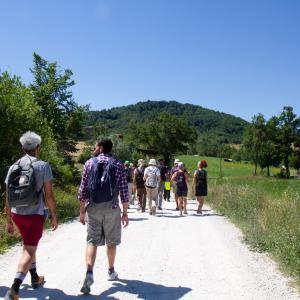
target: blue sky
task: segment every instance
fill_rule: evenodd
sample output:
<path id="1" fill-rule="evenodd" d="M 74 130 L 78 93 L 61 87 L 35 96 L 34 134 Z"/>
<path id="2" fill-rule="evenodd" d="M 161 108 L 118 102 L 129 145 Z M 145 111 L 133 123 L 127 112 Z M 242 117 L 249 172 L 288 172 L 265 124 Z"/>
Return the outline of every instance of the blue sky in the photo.
<path id="1" fill-rule="evenodd" d="M 92 109 L 101 109 L 130 104 L 149 99 L 154 100 L 176 100 L 180 102 L 196 104 L 208 108 L 236 115 L 250 121 L 253 114 L 261 113 L 268 117 L 280 113 L 284 105 L 292 105 L 296 114 L 300 115 L 300 1 L 296 0 L 145 0 L 70 0 L 32 1 L 0 0 L 0 69 L 21 76 L 25 84 L 32 80 L 29 70 L 32 64 L 32 55 L 34 51 L 50 61 L 57 61 L 62 68 L 69 68 L 73 71 L 76 85 L 73 89 L 75 100 L 81 104 L 90 104 Z"/>

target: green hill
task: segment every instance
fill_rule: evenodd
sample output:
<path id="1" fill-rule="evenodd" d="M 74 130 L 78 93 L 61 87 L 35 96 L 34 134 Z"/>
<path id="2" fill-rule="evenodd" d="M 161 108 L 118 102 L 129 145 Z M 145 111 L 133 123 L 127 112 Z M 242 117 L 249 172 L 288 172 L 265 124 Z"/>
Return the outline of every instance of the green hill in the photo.
<path id="1" fill-rule="evenodd" d="M 149 101 L 143 102 L 138 102 L 137 104 L 113 108 L 106 110 L 88 112 L 88 116 L 86 122 L 86 126 L 93 126 L 98 123 L 106 125 L 110 132 L 119 133 L 126 133 L 127 127 L 131 121 L 138 122 L 142 122 L 146 120 L 151 119 L 164 111 L 177 116 L 187 121 L 189 125 L 194 126 L 198 131 L 200 137 L 210 137 L 226 143 L 240 143 L 244 128 L 248 123 L 242 119 L 232 115 L 204 108 L 200 106 L 189 104 L 184 104 L 174 101 Z"/>

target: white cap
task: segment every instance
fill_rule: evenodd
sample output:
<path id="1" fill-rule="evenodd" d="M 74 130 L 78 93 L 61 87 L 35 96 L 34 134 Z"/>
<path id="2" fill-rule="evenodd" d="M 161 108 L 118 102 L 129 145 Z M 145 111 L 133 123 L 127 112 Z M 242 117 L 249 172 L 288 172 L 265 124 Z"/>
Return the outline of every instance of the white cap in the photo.
<path id="1" fill-rule="evenodd" d="M 175 159 L 174 162 L 174 164 L 179 164 L 180 162 L 180 160 L 179 159 Z"/>

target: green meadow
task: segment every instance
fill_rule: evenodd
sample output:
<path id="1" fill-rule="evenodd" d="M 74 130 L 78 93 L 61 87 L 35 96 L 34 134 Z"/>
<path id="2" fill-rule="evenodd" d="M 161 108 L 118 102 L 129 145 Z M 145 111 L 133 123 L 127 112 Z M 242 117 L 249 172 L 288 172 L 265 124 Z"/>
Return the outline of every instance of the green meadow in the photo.
<path id="1" fill-rule="evenodd" d="M 227 217 L 243 231 L 245 240 L 251 248 L 257 251 L 266 252 L 270 253 L 273 259 L 278 262 L 282 271 L 294 278 L 299 288 L 300 284 L 300 180 L 296 179 L 280 179 L 273 176 L 267 177 L 262 175 L 256 176 L 252 176 L 253 167 L 249 164 L 233 162 L 221 162 L 222 177 L 220 177 L 220 159 L 211 157 L 185 156 L 179 156 L 179 159 L 185 163 L 189 172 L 196 170 L 198 161 L 204 159 L 208 162 L 208 177 L 209 193 L 206 200 L 211 207 Z M 274 168 L 270 171 L 273 175 L 279 173 L 279 169 Z"/>

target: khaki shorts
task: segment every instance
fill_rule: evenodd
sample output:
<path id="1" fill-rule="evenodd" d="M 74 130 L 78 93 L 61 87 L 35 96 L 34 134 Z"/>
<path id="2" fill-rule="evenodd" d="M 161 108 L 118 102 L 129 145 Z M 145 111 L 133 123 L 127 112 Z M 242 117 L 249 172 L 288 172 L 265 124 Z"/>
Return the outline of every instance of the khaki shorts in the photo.
<path id="1" fill-rule="evenodd" d="M 119 245 L 121 242 L 121 211 L 119 207 L 112 209 L 112 202 L 105 202 L 107 203 L 94 204 L 90 204 L 87 208 L 86 214 L 87 234 L 87 243 L 95 246 L 110 245 Z"/>

